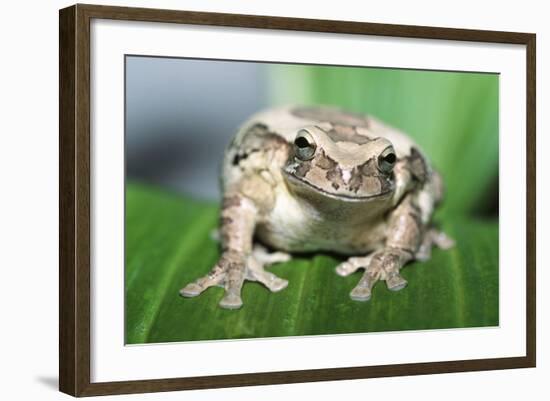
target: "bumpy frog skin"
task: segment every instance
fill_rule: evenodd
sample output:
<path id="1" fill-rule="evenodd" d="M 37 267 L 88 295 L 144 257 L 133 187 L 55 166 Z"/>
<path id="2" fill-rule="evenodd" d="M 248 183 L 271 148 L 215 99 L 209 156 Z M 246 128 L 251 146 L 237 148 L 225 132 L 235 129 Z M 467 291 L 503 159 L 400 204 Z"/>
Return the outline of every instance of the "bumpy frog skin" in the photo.
<path id="1" fill-rule="evenodd" d="M 233 310 L 242 306 L 241 289 L 245 280 L 258 281 L 274 292 L 284 289 L 288 282 L 265 270 L 266 265 L 290 260 L 292 253 L 324 251 L 348 255 L 349 259 L 337 266 L 336 272 L 344 277 L 363 268 L 365 273 L 350 294 L 352 300 L 363 301 L 370 299 L 373 285 L 382 279 L 390 290 L 400 290 L 408 284 L 399 273 L 404 265 L 413 260 L 428 260 L 433 244 L 446 249 L 454 245 L 450 238 L 430 226 L 431 215 L 442 196 L 442 181 L 414 142 L 407 136 L 370 116 L 351 113 L 328 107 L 284 107 L 260 112 L 244 123 L 227 150 L 224 160 L 222 181 L 223 197 L 220 225 L 221 258 L 209 273 L 184 287 L 180 292 L 185 297 L 197 296 L 211 286 L 222 286 L 226 291 L 219 305 Z M 276 251 L 269 253 L 260 243 Z"/>

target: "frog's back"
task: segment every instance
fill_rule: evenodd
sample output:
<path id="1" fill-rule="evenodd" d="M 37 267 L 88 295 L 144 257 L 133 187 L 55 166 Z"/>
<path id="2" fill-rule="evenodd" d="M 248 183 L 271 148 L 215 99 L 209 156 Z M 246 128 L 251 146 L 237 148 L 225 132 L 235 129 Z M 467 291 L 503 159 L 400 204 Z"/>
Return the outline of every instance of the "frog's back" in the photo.
<path id="1" fill-rule="evenodd" d="M 298 130 L 304 127 L 315 125 L 329 132 L 335 141 L 345 141 L 363 143 L 377 137 L 383 137 L 391 141 L 399 158 L 409 155 L 412 147 L 418 147 L 408 136 L 398 130 L 383 123 L 379 120 L 369 115 L 351 112 L 330 106 L 284 106 L 262 110 L 250 117 L 239 129 L 232 145 L 238 148 L 251 130 L 262 131 L 266 134 L 274 134 L 280 136 L 288 143 L 292 143 Z"/>

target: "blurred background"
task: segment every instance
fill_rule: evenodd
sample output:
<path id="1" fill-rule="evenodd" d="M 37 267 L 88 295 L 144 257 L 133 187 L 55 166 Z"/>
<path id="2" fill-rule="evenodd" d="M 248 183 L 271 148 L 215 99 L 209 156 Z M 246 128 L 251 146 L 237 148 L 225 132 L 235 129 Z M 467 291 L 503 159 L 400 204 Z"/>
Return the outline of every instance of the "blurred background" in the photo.
<path id="1" fill-rule="evenodd" d="M 219 168 L 224 150 L 240 124 L 248 117 L 262 108 L 281 104 L 329 104 L 343 107 L 352 111 L 369 113 L 406 132 L 417 141 L 444 178 L 447 190 L 445 202 L 439 213 L 465 214 L 498 217 L 498 110 L 499 88 L 497 74 L 350 67 L 320 66 L 128 56 L 126 60 L 126 165 L 128 181 L 148 183 L 200 199 L 219 200 Z"/>

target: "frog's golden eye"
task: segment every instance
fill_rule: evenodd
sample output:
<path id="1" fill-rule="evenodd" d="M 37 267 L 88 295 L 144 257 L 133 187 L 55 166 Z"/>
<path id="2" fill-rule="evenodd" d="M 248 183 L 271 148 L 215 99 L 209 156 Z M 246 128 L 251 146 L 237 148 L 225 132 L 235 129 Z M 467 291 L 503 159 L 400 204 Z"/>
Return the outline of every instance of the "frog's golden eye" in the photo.
<path id="1" fill-rule="evenodd" d="M 395 165 L 397 158 L 394 149 L 390 146 L 381 153 L 378 158 L 378 167 L 380 171 L 384 173 L 388 173 L 392 170 Z"/>
<path id="2" fill-rule="evenodd" d="M 314 156 L 316 148 L 316 144 L 312 136 L 308 131 L 304 130 L 300 130 L 297 135 L 294 141 L 294 148 L 296 157 L 304 161 L 309 160 Z"/>

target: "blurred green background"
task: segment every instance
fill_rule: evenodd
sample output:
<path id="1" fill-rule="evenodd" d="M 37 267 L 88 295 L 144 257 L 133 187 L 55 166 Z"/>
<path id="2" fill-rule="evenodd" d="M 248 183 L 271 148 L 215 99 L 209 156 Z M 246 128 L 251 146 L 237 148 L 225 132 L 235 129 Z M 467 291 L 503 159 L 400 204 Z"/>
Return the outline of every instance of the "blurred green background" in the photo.
<path id="1" fill-rule="evenodd" d="M 165 128 L 176 141 L 163 139 L 158 127 L 168 127 L 166 109 L 158 106 L 159 101 L 175 107 L 166 100 L 172 92 L 155 94 L 153 89 L 165 87 L 175 91 L 174 78 L 164 71 L 143 90 L 143 71 L 138 69 L 140 81 L 127 80 L 127 155 L 139 136 L 151 141 L 147 147 L 154 155 L 131 153 L 126 195 L 126 343 L 140 343 L 428 329 L 491 326 L 498 325 L 498 115 L 499 81 L 495 74 L 405 70 L 391 69 L 202 61 L 195 74 L 212 74 L 212 80 L 196 78 L 191 70 L 176 76 L 185 84 L 199 80 L 201 91 L 212 93 L 219 107 L 212 108 L 208 99 L 180 100 L 176 113 L 189 113 L 189 117 L 174 121 L 174 126 L 190 126 L 186 132 Z M 245 283 L 243 290 L 244 307 L 237 311 L 224 310 L 216 306 L 224 291 L 220 288 L 210 289 L 195 299 L 180 298 L 177 291 L 190 281 L 208 272 L 219 256 L 218 244 L 210 238 L 211 229 L 216 228 L 219 210 L 217 198 L 192 192 L 200 185 L 193 181 L 206 168 L 191 169 L 205 160 L 199 149 L 211 151 L 209 164 L 217 164 L 222 156 L 213 152 L 222 137 L 227 144 L 235 130 L 221 122 L 240 99 L 247 106 L 230 113 L 232 118 L 254 112 L 263 107 L 284 104 L 332 104 L 352 111 L 369 113 L 407 133 L 415 139 L 445 179 L 446 199 L 435 215 L 435 222 L 458 242 L 451 251 L 434 250 L 431 261 L 410 264 L 402 271 L 410 286 L 397 293 L 389 292 L 381 282 L 374 288 L 372 300 L 365 303 L 351 301 L 348 294 L 360 278 L 361 271 L 345 279 L 335 275 L 334 268 L 342 259 L 335 255 L 319 254 L 299 257 L 290 262 L 273 266 L 272 271 L 289 281 L 289 287 L 277 294 L 270 293 L 258 283 Z M 152 180 L 153 175 L 135 173 L 152 171 L 173 153 L 174 160 L 185 159 L 188 165 L 171 165 L 174 172 L 184 171 L 190 177 L 163 173 L 161 180 Z M 137 107 L 135 102 L 157 101 L 151 121 L 163 121 L 138 134 L 147 104 Z M 233 90 L 215 82 L 226 74 L 233 74 L 231 83 L 242 89 L 242 94 Z M 190 124 L 188 120 L 205 110 L 211 111 L 208 119 L 200 119 L 203 125 Z M 197 60 L 179 60 L 172 65 L 177 71 Z M 217 185 L 216 179 L 200 179 L 200 184 Z M 254 91 L 255 100 L 247 99 L 247 87 Z M 208 128 L 208 120 L 220 125 L 220 129 Z M 182 185 L 175 188 L 165 176 Z M 230 72 L 233 64 L 244 70 Z"/>

